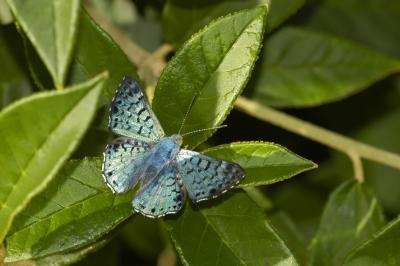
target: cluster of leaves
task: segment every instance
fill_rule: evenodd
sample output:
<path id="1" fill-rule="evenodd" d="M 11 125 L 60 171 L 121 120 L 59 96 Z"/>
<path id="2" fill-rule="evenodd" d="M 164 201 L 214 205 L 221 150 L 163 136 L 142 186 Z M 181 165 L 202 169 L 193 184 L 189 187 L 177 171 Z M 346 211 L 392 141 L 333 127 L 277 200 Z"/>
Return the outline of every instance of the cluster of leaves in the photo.
<path id="1" fill-rule="evenodd" d="M 235 190 L 214 200 L 200 204 L 187 203 L 182 212 L 164 219 L 151 221 L 132 212 L 130 203 L 135 191 L 115 196 L 104 184 L 101 175 L 101 154 L 107 142 L 114 138 L 107 130 L 107 110 L 116 87 L 125 74 L 139 79 L 136 68 L 108 34 L 95 22 L 78 0 L 42 0 L 38 1 L 0 0 L 0 56 L 2 64 L 0 75 L 0 166 L 0 243 L 4 242 L 4 252 L 0 249 L 0 263 L 11 264 L 21 262 L 34 265 L 69 265 L 106 245 L 109 253 L 102 263 L 108 265 L 117 263 L 118 245 L 120 239 L 139 257 L 153 259 L 172 242 L 184 265 L 306 265 L 400 265 L 400 218 L 386 223 L 387 214 L 397 214 L 400 209 L 398 172 L 368 164 L 365 168 L 371 176 L 365 183 L 355 182 L 344 160 L 338 155 L 323 163 L 321 170 L 311 172 L 304 183 L 290 181 L 274 184 L 316 167 L 314 163 L 295 154 L 282 146 L 268 142 L 236 142 L 214 146 L 221 133 L 210 139 L 213 132 L 207 131 L 185 136 L 184 143 L 192 148 L 210 147 L 202 152 L 212 156 L 237 162 L 246 170 L 246 177 Z M 177 52 L 169 62 L 158 80 L 153 99 L 153 108 L 168 136 L 178 131 L 193 95 L 198 95 L 182 132 L 221 125 L 229 114 L 242 91 L 250 99 L 268 106 L 306 108 L 330 103 L 357 93 L 379 81 L 391 89 L 381 93 L 387 103 L 377 111 L 383 115 L 359 135 L 360 139 L 398 150 L 398 110 L 399 86 L 395 73 L 400 70 L 399 52 L 400 34 L 391 28 L 400 19 L 400 4 L 394 1 L 326 0 L 305 4 L 304 0 L 186 0 L 152 1 L 135 5 L 127 0 L 95 1 L 88 8 L 103 16 L 114 23 L 120 32 L 126 31 L 128 40 L 147 36 L 139 43 L 151 52 L 164 39 L 175 46 Z M 336 110 L 341 107 L 330 104 L 327 110 L 321 109 L 321 118 L 339 120 Z M 234 112 L 228 119 L 245 130 L 251 118 L 235 119 L 238 114 Z M 332 191 L 328 200 L 309 187 Z M 291 145 L 302 151 L 302 144 Z M 317 231 L 315 225 L 323 212 Z M 386 133 L 375 133 L 382 128 Z M 240 130 L 235 138 L 240 139 Z"/>

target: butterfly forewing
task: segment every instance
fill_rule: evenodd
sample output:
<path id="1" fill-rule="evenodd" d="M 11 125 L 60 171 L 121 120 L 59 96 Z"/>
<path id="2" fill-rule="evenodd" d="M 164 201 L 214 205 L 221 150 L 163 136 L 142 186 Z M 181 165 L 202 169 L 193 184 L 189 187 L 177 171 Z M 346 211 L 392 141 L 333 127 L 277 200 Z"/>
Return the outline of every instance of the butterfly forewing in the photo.
<path id="1" fill-rule="evenodd" d="M 135 197 L 132 203 L 133 208 L 137 211 L 148 217 L 152 217 L 153 218 L 165 216 L 167 214 L 177 213 L 183 206 L 185 198 L 184 190 L 182 186 L 180 177 L 176 169 L 173 165 L 168 165 L 162 170 L 158 176 L 142 187 Z"/>
<path id="2" fill-rule="evenodd" d="M 110 110 L 109 125 L 110 130 L 119 135 L 133 138 L 144 141 L 153 142 L 158 140 L 165 135 L 160 124 L 150 107 L 137 82 L 129 77 L 124 77 L 124 78 L 117 90 L 112 102 Z"/>
<path id="3" fill-rule="evenodd" d="M 124 193 L 130 189 L 138 182 L 139 178 L 138 172 L 142 166 L 152 146 L 145 142 L 128 138 L 118 138 L 108 145 L 107 145 L 104 153 L 104 157 L 102 173 L 107 184 L 115 193 Z"/>
<path id="4" fill-rule="evenodd" d="M 184 186 L 186 189 L 190 198 L 196 202 L 216 197 L 233 187 L 236 184 L 244 177 L 244 171 L 239 165 L 232 162 L 222 160 L 209 157 L 193 151 L 182 149 L 178 155 L 176 161 L 179 172 L 181 174 Z"/>

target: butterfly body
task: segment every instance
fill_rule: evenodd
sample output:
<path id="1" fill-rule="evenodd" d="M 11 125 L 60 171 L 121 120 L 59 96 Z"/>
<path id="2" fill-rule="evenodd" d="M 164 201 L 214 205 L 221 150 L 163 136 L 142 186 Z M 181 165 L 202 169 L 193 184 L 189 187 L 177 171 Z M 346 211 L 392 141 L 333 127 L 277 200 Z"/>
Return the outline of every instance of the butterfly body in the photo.
<path id="1" fill-rule="evenodd" d="M 166 137 L 157 119 L 153 113 L 137 82 L 129 78 L 125 78 L 117 90 L 110 109 L 110 118 L 109 127 L 111 131 L 122 136 L 116 139 L 105 148 L 102 173 L 106 183 L 114 193 L 125 193 L 137 184 L 141 182 L 141 187 L 132 202 L 133 209 L 149 217 L 154 218 L 177 212 L 182 208 L 187 194 L 195 202 L 213 198 L 228 190 L 240 181 L 244 176 L 243 168 L 232 162 L 212 158 L 193 151 L 182 149 L 182 137 L 178 134 Z"/>

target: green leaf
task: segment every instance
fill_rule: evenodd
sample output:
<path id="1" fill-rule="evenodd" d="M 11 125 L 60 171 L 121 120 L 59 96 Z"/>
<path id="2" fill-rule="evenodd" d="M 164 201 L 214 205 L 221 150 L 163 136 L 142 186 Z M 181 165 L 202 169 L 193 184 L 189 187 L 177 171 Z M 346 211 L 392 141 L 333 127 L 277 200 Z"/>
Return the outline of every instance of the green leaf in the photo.
<path id="1" fill-rule="evenodd" d="M 6 240 L 7 246 L 7 254 L 6 261 L 10 262 L 28 259 L 37 259 L 60 253 L 65 253 L 90 244 L 111 230 L 118 224 L 132 214 L 131 204 L 132 192 L 122 195 L 116 195 L 105 185 L 101 173 L 101 159 L 84 160 L 68 162 L 59 174 L 42 193 L 35 197 L 18 217 L 15 221 L 12 229 Z"/>
<path id="2" fill-rule="evenodd" d="M 270 4 L 269 9 L 270 9 L 269 14 L 267 18 L 267 31 L 269 32 L 275 29 L 291 16 L 297 12 L 304 4 L 306 0 L 270 0 Z"/>
<path id="3" fill-rule="evenodd" d="M 195 205 L 191 204 L 186 204 L 186 208 L 184 213 L 175 219 L 166 219 L 165 223 L 174 243 L 184 265 L 297 265 L 297 262 L 285 244 L 265 219 L 262 212 L 250 198 L 242 191 L 218 200 L 218 204 L 213 206 L 207 203 Z"/>
<path id="4" fill-rule="evenodd" d="M 232 108 L 234 102 L 245 86 L 249 78 L 260 49 L 263 35 L 266 8 L 260 7 L 231 14 L 215 21 L 191 38 L 168 64 L 158 82 L 153 103 L 153 109 L 156 113 L 167 135 L 177 133 L 190 103 L 193 97 L 196 96 L 191 111 L 181 133 L 217 126 L 222 123 Z M 186 136 L 184 141 L 192 147 L 204 141 L 212 134 L 212 130 Z"/>
<path id="5" fill-rule="evenodd" d="M 74 42 L 79 10 L 79 0 L 72 0 L 68 1 L 58 0 L 41 0 L 35 1 L 13 0 L 8 0 L 8 3 L 17 20 L 37 51 L 53 78 L 56 87 L 63 87 Z"/>
<path id="6" fill-rule="evenodd" d="M 300 265 L 307 265 L 308 260 L 307 241 L 305 237 L 288 214 L 282 211 L 272 211 L 271 214 L 267 213 L 268 220 L 272 225 L 279 235 L 284 241 L 292 252 L 298 261 Z"/>
<path id="7" fill-rule="evenodd" d="M 400 255 L 399 251 L 400 241 L 400 217 L 399 217 L 393 221 L 383 228 L 380 232 L 370 239 L 364 244 L 358 248 L 348 257 L 343 265 L 349 266 L 352 265 L 373 265 L 377 266 L 398 265 L 400 264 Z"/>
<path id="8" fill-rule="evenodd" d="M 28 202 L 32 197 L 44 188 L 77 145 L 85 132 L 95 112 L 99 94 L 106 76 L 103 74 L 85 83 L 70 89 L 36 94 L 10 105 L 0 113 L 0 147 L 0 164 L 2 168 L 0 182 L 0 241 L 2 241 L 9 228 L 14 217 Z"/>
<path id="9" fill-rule="evenodd" d="M 134 67 L 119 47 L 106 32 L 97 25 L 94 21 L 86 12 L 82 11 L 80 15 L 79 27 L 79 31 L 77 35 L 77 40 L 75 52 L 73 56 L 71 70 L 71 81 L 75 83 L 84 80 L 104 71 L 108 71 L 110 77 L 105 85 L 105 92 L 110 100 L 113 96 L 117 87 L 121 81 L 124 75 L 128 75 L 134 78 L 138 79 L 138 76 Z"/>
<path id="10" fill-rule="evenodd" d="M 0 83 L 0 109 L 13 101 L 18 99 L 31 93 L 32 91 L 27 71 L 23 66 L 24 62 L 20 55 L 23 48 L 22 40 L 20 38 L 13 24 L 9 26 L 2 26 L 0 29 L 0 56 L 1 60 Z"/>
<path id="11" fill-rule="evenodd" d="M 204 151 L 204 153 L 210 156 L 227 160 L 233 161 L 241 165 L 245 170 L 246 177 L 240 182 L 239 186 L 243 187 L 250 186 L 265 185 L 275 183 L 289 178 L 305 171 L 315 168 L 316 164 L 293 153 L 280 145 L 266 142 L 238 142 L 214 147 Z"/>
<path id="12" fill-rule="evenodd" d="M 364 185 L 351 180 L 341 185 L 332 193 L 324 210 L 319 228 L 312 244 L 312 265 L 342 265 L 345 258 L 352 249 L 370 237 L 385 224 L 382 210 L 375 197 Z"/>
<path id="13" fill-rule="evenodd" d="M 0 24 L 7 24 L 12 22 L 13 21 L 13 17 L 11 12 L 6 2 L 6 0 L 0 0 Z"/>
<path id="14" fill-rule="evenodd" d="M 275 34 L 269 39 L 263 52 L 263 59 L 258 74 L 251 92 L 251 98 L 267 105 L 282 107 L 302 107 L 318 105 L 344 98 L 361 90 L 392 73 L 400 70 L 400 62 L 396 61 L 356 44 L 327 35 L 298 28 L 285 28 Z"/>
<path id="15" fill-rule="evenodd" d="M 41 266 L 46 266 L 50 265 L 53 266 L 70 265 L 79 261 L 84 258 L 89 254 L 94 252 L 106 245 L 107 241 L 108 240 L 100 240 L 100 241 L 77 250 L 73 251 L 69 253 L 56 254 L 51 256 L 45 257 L 36 261 L 35 260 L 36 265 Z M 108 258 L 110 254 L 106 254 Z M 108 263 L 107 266 L 111 266 Z"/>
<path id="16" fill-rule="evenodd" d="M 304 4 L 304 0 L 248 0 L 244 1 L 236 0 L 211 0 L 207 1 L 201 0 L 190 1 L 178 0 L 168 0 L 164 7 L 162 19 L 163 31 L 166 40 L 178 46 L 182 45 L 184 41 L 190 38 L 190 36 L 214 19 L 227 14 L 233 12 L 248 8 L 259 6 L 265 6 L 269 8 L 269 14 L 267 18 L 267 30 L 270 31 L 276 28 L 285 20 L 294 13 Z"/>
<path id="17" fill-rule="evenodd" d="M 320 30 L 327 31 L 340 36 L 364 43 L 374 49 L 396 57 L 400 57 L 400 50 L 398 46 L 400 42 L 400 31 L 392 25 L 400 25 L 400 2 L 396 0 L 383 0 L 379 1 L 371 0 L 325 0 L 320 2 L 318 6 L 313 11 L 312 15 L 307 20 L 307 25 L 313 28 Z"/>

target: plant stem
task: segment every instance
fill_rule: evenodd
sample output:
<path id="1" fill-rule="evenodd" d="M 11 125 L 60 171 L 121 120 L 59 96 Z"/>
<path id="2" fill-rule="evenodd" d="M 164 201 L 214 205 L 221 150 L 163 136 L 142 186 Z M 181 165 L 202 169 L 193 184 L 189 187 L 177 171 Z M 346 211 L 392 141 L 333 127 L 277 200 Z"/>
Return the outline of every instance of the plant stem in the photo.
<path id="1" fill-rule="evenodd" d="M 243 97 L 239 97 L 235 104 L 238 109 L 252 116 L 307 138 L 315 141 L 332 148 L 343 152 L 351 156 L 357 155 L 357 157 L 366 159 L 380 163 L 400 170 L 400 155 L 368 145 L 315 125 L 303 120 L 296 118 L 285 113 L 263 105 Z M 357 170 L 359 175 L 361 176 L 362 170 Z M 358 165 L 357 169 L 362 169 Z"/>
<path id="2" fill-rule="evenodd" d="M 360 183 L 363 183 L 364 181 L 364 174 L 363 170 L 362 161 L 359 155 L 354 153 L 349 153 L 348 155 L 350 158 L 352 162 L 354 171 L 354 176 L 356 180 Z"/>

